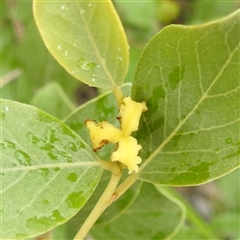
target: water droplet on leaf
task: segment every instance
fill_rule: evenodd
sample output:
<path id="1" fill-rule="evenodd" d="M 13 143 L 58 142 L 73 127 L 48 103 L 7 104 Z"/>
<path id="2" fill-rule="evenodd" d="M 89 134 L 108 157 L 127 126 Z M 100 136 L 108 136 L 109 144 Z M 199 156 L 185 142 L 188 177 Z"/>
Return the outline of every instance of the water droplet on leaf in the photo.
<path id="1" fill-rule="evenodd" d="M 61 50 L 59 49 L 61 49 L 61 45 L 59 43 L 57 46 L 57 49 Z"/>
<path id="2" fill-rule="evenodd" d="M 66 202 L 69 208 L 79 208 L 85 203 L 85 199 L 86 198 L 82 197 L 83 192 L 81 191 L 79 192 L 75 192 L 70 194 L 66 200 Z"/>
<path id="3" fill-rule="evenodd" d="M 116 57 L 117 60 L 122 61 L 123 60 L 122 57 Z"/>
<path id="4" fill-rule="evenodd" d="M 172 167 L 171 170 L 173 172 L 177 171 L 176 170 L 176 167 Z"/>
<path id="5" fill-rule="evenodd" d="M 227 144 L 229 144 L 233 141 L 232 140 L 231 138 L 227 138 L 226 141 Z"/>
<path id="6" fill-rule="evenodd" d="M 25 166 L 29 166 L 33 165 L 31 163 L 31 158 L 28 154 L 21 150 L 18 150 L 15 152 L 15 156 L 17 160 L 18 160 L 21 165 Z"/>
<path id="7" fill-rule="evenodd" d="M 76 173 L 72 173 L 67 176 L 67 180 L 68 180 L 72 182 L 76 182 L 78 178 L 78 177 Z"/>
<path id="8" fill-rule="evenodd" d="M 1 120 L 5 120 L 6 114 L 4 112 L 0 112 L 0 118 Z"/>
<path id="9" fill-rule="evenodd" d="M 4 149 L 16 149 L 16 145 L 14 143 L 7 140 L 3 140 L 2 144 L 1 142 L 1 147 L 2 145 Z"/>
<path id="10" fill-rule="evenodd" d="M 200 114 L 200 110 L 196 110 L 195 112 L 198 116 Z"/>
<path id="11" fill-rule="evenodd" d="M 95 63 L 86 61 L 84 58 L 80 58 L 77 63 L 80 68 L 84 70 L 93 70 L 96 66 L 96 64 Z"/>
<path id="12" fill-rule="evenodd" d="M 10 106 L 5 106 L 5 111 L 8 112 L 10 108 L 8 107 Z"/>
<path id="13" fill-rule="evenodd" d="M 75 152 L 77 152 L 77 147 L 75 143 L 71 142 L 69 144 L 69 149 L 70 149 Z"/>
<path id="14" fill-rule="evenodd" d="M 37 173 L 41 174 L 42 176 L 47 177 L 49 174 L 49 169 L 45 168 L 41 168 L 37 170 Z"/>
<path id="15" fill-rule="evenodd" d="M 182 166 L 186 166 L 186 162 L 185 161 L 180 165 Z"/>
<path id="16" fill-rule="evenodd" d="M 49 201 L 46 199 L 42 201 L 42 204 L 47 205 L 49 204 Z"/>

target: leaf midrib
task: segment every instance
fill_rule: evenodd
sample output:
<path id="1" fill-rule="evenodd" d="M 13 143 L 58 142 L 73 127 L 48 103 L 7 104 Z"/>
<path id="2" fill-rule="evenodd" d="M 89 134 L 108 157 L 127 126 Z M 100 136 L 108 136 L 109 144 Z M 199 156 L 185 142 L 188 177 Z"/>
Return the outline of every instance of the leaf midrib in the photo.
<path id="1" fill-rule="evenodd" d="M 160 145 L 144 162 L 140 167 L 139 172 L 140 173 L 149 163 L 163 148 L 176 134 L 178 131 L 183 125 L 190 117 L 195 111 L 198 107 L 205 99 L 206 98 L 208 93 L 224 71 L 230 62 L 232 57 L 236 51 L 237 51 L 240 46 L 240 42 L 235 48 L 231 54 L 229 56 L 222 68 L 214 79 L 211 84 L 196 104 L 183 120 L 178 125 L 173 131 Z"/>
<path id="2" fill-rule="evenodd" d="M 109 70 L 106 66 L 106 65 L 103 61 L 100 53 L 96 43 L 92 37 L 92 35 L 88 25 L 85 19 L 84 14 L 81 14 L 80 9 L 81 11 L 80 2 L 77 0 L 75 0 L 75 2 L 79 11 L 80 18 L 81 18 L 84 24 L 84 26 L 86 30 L 88 36 L 92 44 L 93 48 L 95 51 L 97 57 L 105 72 L 108 77 L 109 81 L 113 87 L 114 85 L 115 87 L 115 83 L 113 78 L 112 75 Z M 109 1 L 108 2 L 109 4 Z"/>
<path id="3" fill-rule="evenodd" d="M 10 168 L 2 168 L 1 173 L 12 172 L 20 171 L 24 171 L 37 170 L 45 168 L 49 169 L 51 168 L 55 168 L 57 167 L 61 169 L 66 168 L 73 168 L 81 166 L 100 166 L 102 165 L 100 161 L 95 161 L 97 162 L 87 162 L 69 163 L 62 163 L 50 164 L 46 164 L 31 166 L 18 167 Z"/>

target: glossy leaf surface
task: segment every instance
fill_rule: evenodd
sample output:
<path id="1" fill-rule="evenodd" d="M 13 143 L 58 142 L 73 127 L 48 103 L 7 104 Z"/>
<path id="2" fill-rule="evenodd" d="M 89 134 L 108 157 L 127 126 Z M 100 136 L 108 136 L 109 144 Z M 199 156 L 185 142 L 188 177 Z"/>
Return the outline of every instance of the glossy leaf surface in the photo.
<path id="1" fill-rule="evenodd" d="M 1 157 L 2 161 L 1 180 L 2 184 L 1 195 L 1 227 L 2 239 L 11 239 L 24 238 L 38 235 L 66 221 L 78 212 L 81 207 L 85 204 L 100 180 L 102 169 L 98 158 L 83 140 L 75 133 L 65 125 L 55 118 L 34 107 L 19 103 L 7 100 L 2 100 L 1 105 L 1 119 L 2 123 L 1 128 L 2 135 L 1 144 L 2 153 Z"/>
<path id="2" fill-rule="evenodd" d="M 34 0 L 34 14 L 37 25 L 41 35 L 47 47 L 51 53 L 64 68 L 72 75 L 79 80 L 91 86 L 103 88 L 111 88 L 115 86 L 121 86 L 127 73 L 128 63 L 128 46 L 125 34 L 120 21 L 110 0 L 104 1 L 44 1 Z"/>
<path id="3" fill-rule="evenodd" d="M 144 182 L 142 188 L 135 201 L 127 208 L 122 210 L 122 214 L 118 218 L 108 222 L 100 224 L 96 224 L 89 233 L 95 238 L 98 239 L 116 239 L 114 240 L 123 239 L 165 239 L 173 235 L 176 228 L 183 224 L 184 218 L 183 210 L 180 206 L 173 202 L 163 195 L 159 193 L 153 185 L 145 183 Z"/>
<path id="4" fill-rule="evenodd" d="M 219 177 L 239 167 L 240 145 L 240 138 L 239 134 L 240 128 L 239 103 L 240 93 L 240 57 L 240 35 L 238 34 L 240 25 L 240 12 L 238 11 L 225 18 L 208 24 L 196 26 L 169 26 L 164 29 L 152 39 L 145 49 L 140 60 L 133 84 L 132 91 L 133 99 L 140 101 L 146 100 L 149 111 L 144 113 L 141 126 L 137 134 L 140 144 L 145 147 L 140 151 L 144 161 L 140 167 L 139 179 L 146 181 L 171 185 L 192 185 L 206 182 Z"/>

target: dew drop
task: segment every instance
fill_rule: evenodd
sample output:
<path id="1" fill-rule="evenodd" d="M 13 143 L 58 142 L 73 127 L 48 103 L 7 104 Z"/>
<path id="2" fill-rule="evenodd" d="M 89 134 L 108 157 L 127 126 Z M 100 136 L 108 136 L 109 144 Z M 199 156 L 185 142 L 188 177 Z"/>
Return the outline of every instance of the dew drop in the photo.
<path id="1" fill-rule="evenodd" d="M 17 233 L 16 236 L 17 239 L 24 239 L 28 237 L 30 235 L 22 233 Z"/>
<path id="2" fill-rule="evenodd" d="M 5 120 L 6 114 L 4 112 L 0 112 L 0 118 L 1 120 Z"/>
<path id="3" fill-rule="evenodd" d="M 77 174 L 75 173 L 71 173 L 67 176 L 67 180 L 71 181 L 72 182 L 76 182 L 78 178 Z"/>
<path id="4" fill-rule="evenodd" d="M 61 50 L 61 45 L 59 43 L 57 46 L 57 49 Z"/>
<path id="5" fill-rule="evenodd" d="M 123 60 L 122 57 L 116 57 L 117 60 L 122 61 Z"/>
<path id="6" fill-rule="evenodd" d="M 91 78 L 91 81 L 94 82 L 95 82 L 95 78 Z"/>
<path id="7" fill-rule="evenodd" d="M 85 200 L 85 199 L 86 198 L 82 197 L 83 193 L 82 191 L 78 192 L 74 192 L 69 195 L 68 196 L 66 200 L 66 202 L 69 208 L 79 208 L 84 204 Z"/>
<path id="8" fill-rule="evenodd" d="M 36 171 L 36 172 L 40 174 L 45 177 L 47 177 L 49 174 L 49 169 L 47 168 L 41 168 Z"/>
<path id="9" fill-rule="evenodd" d="M 5 106 L 5 111 L 8 112 L 10 108 L 8 107 L 10 106 Z"/>
<path id="10" fill-rule="evenodd" d="M 80 148 L 86 148 L 85 144 L 81 142 L 78 143 L 80 144 L 78 144 Z"/>
<path id="11" fill-rule="evenodd" d="M 176 170 L 176 167 L 172 167 L 171 170 L 173 172 L 177 171 Z"/>
<path id="12" fill-rule="evenodd" d="M 75 71 L 73 69 L 72 74 L 75 74 Z"/>
<path id="13" fill-rule="evenodd" d="M 86 61 L 84 58 L 80 58 L 77 63 L 80 68 L 84 70 L 90 70 L 94 69 L 96 65 L 95 63 Z"/>
<path id="14" fill-rule="evenodd" d="M 69 54 L 69 53 L 66 49 L 64 52 L 65 57 L 66 56 L 70 55 Z"/>
<path id="15" fill-rule="evenodd" d="M 49 201 L 46 199 L 42 201 L 42 204 L 47 205 L 49 204 Z"/>
<path id="16" fill-rule="evenodd" d="M 80 12 L 82 15 L 86 12 L 85 11 L 84 9 L 81 9 Z"/>
<path id="17" fill-rule="evenodd" d="M 40 140 L 31 132 L 30 131 L 27 135 L 27 139 L 32 143 L 35 144 Z"/>
<path id="18" fill-rule="evenodd" d="M 86 6 L 91 7 L 93 5 L 90 3 Z"/>
<path id="19" fill-rule="evenodd" d="M 21 165 L 25 166 L 29 166 L 33 165 L 31 163 L 31 159 L 29 155 L 23 151 L 22 150 L 18 150 L 15 152 L 15 156 L 17 160 L 18 160 Z"/>
<path id="20" fill-rule="evenodd" d="M 61 8 L 63 11 L 64 9 L 67 10 L 66 5 L 62 5 Z"/>
<path id="21" fill-rule="evenodd" d="M 231 138 L 227 138 L 226 141 L 227 144 L 229 144 L 233 141 L 232 140 Z"/>
<path id="22" fill-rule="evenodd" d="M 186 166 L 186 162 L 185 161 L 180 165 L 182 166 Z"/>
<path id="23" fill-rule="evenodd" d="M 77 152 L 77 147 L 75 143 L 71 142 L 69 144 L 69 149 L 70 149 L 75 152 Z"/>
<path id="24" fill-rule="evenodd" d="M 198 116 L 200 114 L 200 110 L 196 110 L 195 112 Z"/>
<path id="25" fill-rule="evenodd" d="M 0 144 L 4 147 L 2 148 L 9 149 L 15 149 L 16 147 L 16 145 L 14 143 L 7 140 L 2 140 L 4 141 Z"/>
<path id="26" fill-rule="evenodd" d="M 101 65 L 97 65 L 97 68 L 101 67 L 99 66 Z"/>

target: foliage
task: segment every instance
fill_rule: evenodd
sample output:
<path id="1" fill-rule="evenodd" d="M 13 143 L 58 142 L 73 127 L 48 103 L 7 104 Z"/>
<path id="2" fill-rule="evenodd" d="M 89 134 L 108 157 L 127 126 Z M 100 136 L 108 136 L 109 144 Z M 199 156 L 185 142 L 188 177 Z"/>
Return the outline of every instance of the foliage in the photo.
<path id="1" fill-rule="evenodd" d="M 139 2 L 115 1 L 115 6 L 121 17 L 130 45 L 130 49 L 120 20 L 111 1 L 99 2 L 87 1 L 45 1 L 33 0 L 33 10 L 37 29 L 34 24 L 30 3 L 9 1 L 1 3 L 3 10 L 2 22 L 5 32 L 2 43 L 2 53 L 4 60 L 2 65 L 1 118 L 1 200 L 0 211 L 1 239 L 24 239 L 37 236 L 53 229 L 52 239 L 81 239 L 91 227 L 89 234 L 96 239 L 143 239 L 236 239 L 240 237 L 237 228 L 239 221 L 239 205 L 235 202 L 239 195 L 238 175 L 240 146 L 239 132 L 240 64 L 240 40 L 239 36 L 240 18 L 236 3 L 224 3 L 193 1 L 187 5 L 194 10 L 183 16 L 185 10 L 179 1 Z M 116 144 L 108 144 L 96 153 L 92 149 L 92 143 L 84 123 L 87 118 L 99 122 L 106 120 L 118 128 L 123 124 L 117 120 L 123 97 L 129 95 L 137 102 L 145 101 L 148 109 L 141 117 L 139 128 L 133 135 L 142 147 L 138 155 L 143 159 L 138 171 L 129 174 L 124 165 L 109 160 Z M 214 212 L 208 225 L 203 219 L 173 186 L 182 187 L 200 185 L 208 189 L 208 181 L 214 184 L 214 192 L 205 203 Z M 84 84 L 103 89 L 102 94 L 79 106 L 76 96 Z M 172 25 L 161 28 L 166 24 L 175 22 L 192 23 L 209 21 L 209 16 L 224 17 L 212 22 L 192 26 Z M 142 51 L 140 47 L 152 36 Z M 42 44 L 37 27 L 43 40 Z M 191 224 L 186 225 L 186 218 Z M 225 225 L 229 220 L 232 225 Z"/>

